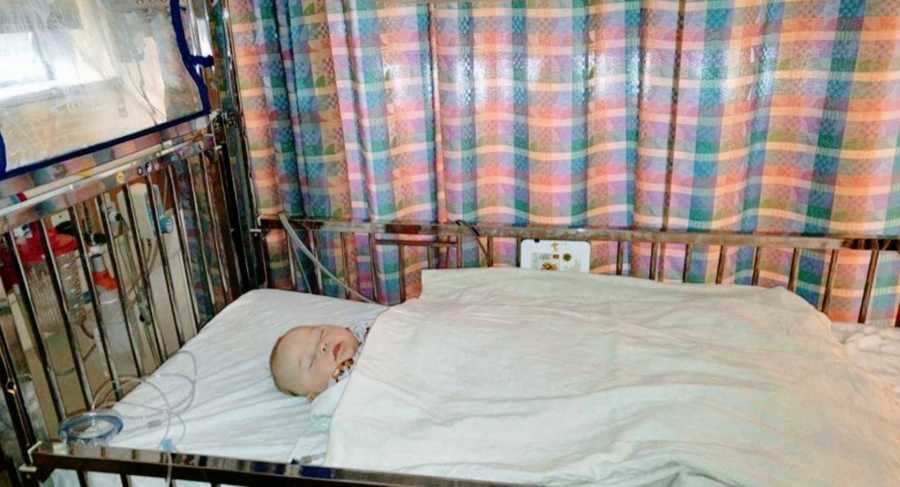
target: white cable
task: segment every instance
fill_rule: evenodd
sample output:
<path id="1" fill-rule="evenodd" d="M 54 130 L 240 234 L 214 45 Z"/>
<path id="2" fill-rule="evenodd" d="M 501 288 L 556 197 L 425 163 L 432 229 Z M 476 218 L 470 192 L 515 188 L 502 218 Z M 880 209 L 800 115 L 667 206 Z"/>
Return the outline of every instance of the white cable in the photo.
<path id="1" fill-rule="evenodd" d="M 327 269 L 307 247 L 302 241 L 290 223 L 284 212 L 279 214 L 279 218 L 285 230 L 291 239 L 306 256 L 328 277 L 335 281 L 340 286 L 351 294 L 368 303 L 379 304 L 363 295 L 353 289 L 342 280 L 337 277 Z"/>
<path id="2" fill-rule="evenodd" d="M 196 393 L 196 379 L 198 372 L 196 357 L 190 352 L 184 350 L 177 352 L 187 355 L 191 359 L 194 371 L 194 378 L 178 373 L 158 373 L 155 377 L 174 377 L 186 380 L 190 385 L 190 393 L 187 398 L 173 406 L 164 390 L 156 384 L 145 378 L 132 376 L 119 377 L 119 384 L 117 385 L 111 381 L 103 384 L 97 391 L 97 397 L 91 406 L 91 410 L 95 410 L 98 405 L 116 390 L 121 390 L 126 383 L 136 383 L 146 385 L 157 391 L 164 404 L 163 408 L 124 401 L 120 401 L 116 404 L 129 405 L 152 410 L 165 414 L 165 427 L 160 445 L 161 449 L 165 448 L 162 444 L 168 439 L 173 448 L 183 440 L 186 434 L 186 424 L 181 414 L 192 406 Z M 174 465 L 174 457 L 172 452 L 168 450 L 163 450 L 167 459 L 167 471 L 164 485 L 169 486 L 171 483 Z M 170 435 L 173 417 L 182 425 L 181 434 L 177 442 L 171 440 Z M 154 416 L 130 416 L 117 412 L 123 419 L 135 419 L 142 420 Z M 100 392 L 104 390 L 111 383 L 113 387 L 101 396 Z"/>

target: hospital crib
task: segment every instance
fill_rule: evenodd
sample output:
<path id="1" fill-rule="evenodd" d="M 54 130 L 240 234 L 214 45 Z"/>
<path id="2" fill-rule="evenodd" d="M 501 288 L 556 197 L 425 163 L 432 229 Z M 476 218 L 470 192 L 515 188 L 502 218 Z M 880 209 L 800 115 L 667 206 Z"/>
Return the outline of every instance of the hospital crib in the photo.
<path id="1" fill-rule="evenodd" d="M 393 305 L 416 296 L 420 271 L 427 269 L 521 264 L 521 242 L 530 239 L 589 242 L 606 250 L 609 264 L 600 272 L 659 280 L 690 282 L 694 253 L 716 254 L 709 284 L 729 284 L 732 250 L 741 248 L 750 254 L 747 284 L 760 284 L 774 254 L 785 257 L 785 288 L 798 292 L 802 256 L 810 253 L 825 261 L 817 307 L 827 313 L 833 303 L 833 290 L 841 256 L 850 253 L 866 257 L 865 278 L 859 282 L 857 322 L 868 323 L 882 254 L 900 251 L 900 237 L 766 235 L 725 232 L 697 232 L 418 222 L 374 222 L 318 220 L 298 216 L 259 214 L 242 192 L 248 189 L 240 109 L 212 113 L 209 127 L 190 132 L 105 163 L 86 172 L 36 189 L 23 201 L 0 209 L 0 253 L 3 257 L 0 292 L 0 376 L 5 404 L 0 429 L 8 483 L 38 485 L 56 471 L 74 471 L 75 483 L 90 484 L 89 471 L 116 475 L 121 485 L 131 485 L 133 476 L 245 485 L 488 485 L 482 482 L 328 468 L 298 463 L 274 463 L 183 452 L 175 453 L 66 443 L 58 438 L 58 424 L 105 401 L 120 399 L 133 389 L 135 379 L 148 376 L 198 334 L 211 319 L 247 291 L 269 286 Z M 287 259 L 287 279 L 271 271 L 280 257 L 269 252 L 279 245 Z M 639 246 L 647 251 L 646 268 L 630 266 L 630 254 Z M 679 253 L 681 265 L 673 271 L 668 257 Z M 891 320 L 900 327 L 900 308 Z"/>
<path id="2" fill-rule="evenodd" d="M 266 237 L 292 235 L 302 240 L 289 245 L 291 287 L 321 294 L 339 282 L 337 293 L 393 305 L 412 296 L 421 269 L 497 265 L 495 247 L 505 243 L 513 249 L 518 264 L 522 239 L 547 239 L 601 243 L 610 247 L 616 256 L 608 273 L 661 280 L 665 274 L 663 252 L 676 245 L 688 257 L 699 248 L 719 250 L 714 283 L 723 284 L 729 247 L 752 248 L 752 284 L 758 284 L 766 250 L 777 249 L 790 254 L 787 287 L 796 291 L 800 258 L 804 252 L 819 252 L 828 257 L 819 309 L 829 310 L 838 255 L 845 251 L 866 252 L 870 259 L 857 321 L 866 323 L 880 254 L 900 250 L 900 240 L 893 238 L 821 237 L 581 228 L 523 227 L 453 224 L 328 221 L 260 215 L 245 236 L 241 231 L 226 147 L 219 143 L 218 120 L 212 131 L 193 133 L 177 141 L 113 163 L 59 191 L 42 194 L 1 212 L 4 247 L 11 256 L 4 279 L 14 280 L 3 298 L 0 354 L 5 398 L 15 442 L 8 446 L 25 482 L 43 482 L 54 470 L 74 470 L 81 485 L 89 484 L 87 471 L 118 474 L 123 486 L 135 475 L 224 484 L 269 485 L 320 484 L 343 485 L 480 485 L 484 483 L 373 472 L 361 472 L 297 464 L 280 464 L 201 455 L 70 444 L 55 439 L 58 422 L 95 404 L 102 381 L 122 386 L 109 392 L 119 398 L 130 389 L 123 376 L 149 374 L 195 335 L 214 314 L 244 291 L 268 285 Z M 66 215 L 77 245 L 76 259 L 89 299 L 77 307 L 69 300 L 61 260 L 54 251 L 50 224 Z M 106 242 L 109 275 L 118 282 L 133 284 L 116 288 L 121 317 L 128 334 L 117 339 L 104 307 L 102 281 L 90 259 L 91 242 Z M 36 275 L 22 256 L 21 237 L 10 230 L 30 222 L 46 259 L 50 300 L 37 296 L 49 290 L 35 287 Z M 626 254 L 629 244 L 650 246 L 650 268 L 644 276 L 628 268 Z M 301 247 L 322 258 L 326 240 L 338 257 L 323 268 L 298 251 Z M 389 297 L 381 269 L 396 269 L 399 296 Z M 371 265 L 373 286 L 362 286 L 356 269 Z M 349 250 L 360 240 L 379 251 L 369 254 Z M 689 277 L 690 257 L 680 272 L 684 281 Z M 468 248 L 474 249 L 475 259 L 460 258 Z M 260 269 L 259 283 L 251 278 L 250 268 Z M 254 251 L 241 246 L 252 235 Z M 57 307 L 57 314 L 49 314 L 43 306 Z M 49 315 L 59 323 L 46 323 Z M 59 367 L 72 369 L 60 375 Z"/>

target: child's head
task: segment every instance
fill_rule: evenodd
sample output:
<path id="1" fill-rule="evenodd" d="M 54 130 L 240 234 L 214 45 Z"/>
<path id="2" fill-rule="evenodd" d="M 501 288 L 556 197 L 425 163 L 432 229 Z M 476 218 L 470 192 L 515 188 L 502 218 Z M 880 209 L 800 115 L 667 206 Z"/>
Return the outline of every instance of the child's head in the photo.
<path id="1" fill-rule="evenodd" d="M 273 348 L 270 357 L 270 366 L 276 387 L 284 393 L 313 398 L 327 388 L 331 379 L 336 379 L 344 367 L 354 356 L 360 343 L 348 329 L 331 325 L 319 325 L 317 326 L 299 326 L 290 330 L 278 339 Z"/>

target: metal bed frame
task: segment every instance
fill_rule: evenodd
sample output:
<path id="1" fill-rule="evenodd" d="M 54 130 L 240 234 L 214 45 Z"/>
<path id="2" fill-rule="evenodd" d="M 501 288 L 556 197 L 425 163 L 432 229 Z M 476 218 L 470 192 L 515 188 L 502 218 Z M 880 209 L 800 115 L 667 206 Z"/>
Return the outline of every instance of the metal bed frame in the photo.
<path id="1" fill-rule="evenodd" d="M 727 249 L 735 247 L 748 247 L 753 249 L 751 285 L 758 285 L 763 249 L 790 249 L 791 256 L 786 289 L 796 292 L 802 251 L 824 251 L 829 255 L 820 310 L 827 314 L 830 306 L 837 263 L 841 250 L 869 251 L 869 261 L 857 319 L 861 325 L 867 322 L 880 254 L 886 251 L 900 251 L 900 237 L 819 236 L 724 232 L 691 232 L 664 230 L 577 228 L 542 226 L 515 226 L 484 224 L 465 224 L 360 222 L 301 219 L 288 220 L 296 227 L 304 230 L 314 252 L 318 241 L 317 233 L 329 233 L 337 236 L 344 259 L 340 264 L 346 276 L 356 263 L 349 261 L 348 241 L 353 235 L 367 234 L 370 248 L 391 246 L 397 249 L 400 302 L 406 300 L 408 265 L 404 256 L 407 248 L 426 248 L 427 268 L 439 268 L 449 262 L 445 255 L 450 253 L 456 266 L 462 267 L 463 241 L 477 239 L 478 266 L 492 267 L 494 263 L 494 239 L 515 239 L 515 263 L 520 261 L 520 244 L 523 239 L 540 239 L 614 243 L 616 247 L 615 275 L 624 275 L 625 244 L 641 243 L 650 244 L 649 273 L 643 277 L 631 272 L 631 276 L 663 281 L 665 260 L 664 254 L 667 243 L 684 245 L 684 263 L 681 274 L 681 283 L 688 282 L 692 254 L 699 247 L 715 247 L 719 249 L 714 284 L 722 284 L 726 271 Z M 371 253 L 375 300 L 383 304 L 390 304 L 379 290 L 377 253 Z M 260 217 L 261 228 L 268 231 L 283 227 L 283 223 L 276 217 Z M 300 258 L 289 248 L 292 285 L 298 287 L 294 263 Z M 322 274 L 316 271 L 314 291 L 321 293 L 324 283 Z M 900 326 L 900 305 L 895 316 L 895 326 Z M 358 293 L 358 283 L 348 283 Z M 436 258 L 443 251 L 445 259 Z"/>
<path id="2" fill-rule="evenodd" d="M 479 482 L 252 461 L 192 454 L 69 445 L 52 439 L 50 426 L 85 408 L 66 407 L 74 401 L 90 408 L 98 386 L 85 363 L 83 330 L 74 323 L 67 306 L 66 291 L 47 231 L 47 220 L 56 213 L 66 213 L 75 228 L 81 265 L 102 347 L 102 365 L 114 385 L 122 381 L 121 363 L 113 363 L 111 346 L 86 253 L 88 233 L 106 235 L 113 276 L 121 282 L 131 277 L 148 304 L 144 326 L 149 337 L 143 347 L 132 333 L 142 325 L 129 322 L 129 308 L 122 306 L 129 333 L 129 355 L 138 376 L 146 376 L 171 355 L 165 339 L 174 337 L 178 349 L 206 323 L 195 290 L 209 293 L 215 313 L 244 291 L 258 286 L 249 276 L 248 249 L 243 249 L 234 189 L 241 182 L 234 180 L 226 147 L 218 143 L 224 125 L 219 117 L 208 132 L 192 134 L 143 151 L 54 186 L 28 200 L 0 211 L 2 242 L 13 255 L 12 265 L 18 286 L 0 297 L 0 379 L 17 449 L 12 455 L 25 484 L 39 484 L 55 470 L 75 470 L 82 485 L 88 485 L 87 471 L 118 474 L 123 485 L 130 485 L 130 475 L 250 485 L 336 484 L 341 485 L 491 485 Z M 464 242 L 479 242 L 479 266 L 493 266 L 495 239 L 549 239 L 606 242 L 616 247 L 615 274 L 625 274 L 625 245 L 632 242 L 651 245 L 649 273 L 643 277 L 662 281 L 665 245 L 682 244 L 687 257 L 699 247 L 720 247 L 715 283 L 723 282 L 727 247 L 753 247 L 752 284 L 758 283 L 763 248 L 793 249 L 787 288 L 796 290 L 801 251 L 825 251 L 829 256 L 820 309 L 828 311 L 838 256 L 845 250 L 868 251 L 870 258 L 858 320 L 866 323 L 880 253 L 900 250 L 900 237 L 764 235 L 721 232 L 702 233 L 629 229 L 565 228 L 557 227 L 330 221 L 297 218 L 284 221 L 305 233 L 308 246 L 315 250 L 326 232 L 340 242 L 343 272 L 359 263 L 351 261 L 348 241 L 365 235 L 371 248 L 396 247 L 401 301 L 406 299 L 407 260 L 403 254 L 410 248 L 426 249 L 421 268 L 461 266 Z M 32 286 L 12 230 L 31 223 L 39 236 L 66 340 L 62 354 L 71 356 L 73 372 L 61 378 L 51 363 L 56 358 L 43 339 Z M 166 252 L 160 252 L 159 266 L 165 286 L 162 293 L 152 285 L 150 267 L 137 230 L 135 205 L 128 187 L 140 182 L 168 187 L 174 200 L 162 201 L 148 191 L 156 247 L 165 248 L 158 210 L 173 211 L 182 262 L 170 262 Z M 117 251 L 113 223 L 103 210 L 114 192 L 122 192 L 126 207 L 123 217 L 131 231 L 119 236 L 135 251 L 133 259 Z M 199 236 L 210 243 L 210 255 L 202 244 L 192 253 L 185 219 L 188 212 L 213 233 Z M 266 233 L 283 231 L 282 220 L 273 216 L 259 217 L 253 233 L 261 251 Z M 181 265 L 188 296 L 178 296 L 174 268 Z M 189 323 L 179 320 L 178 299 L 189 301 Z M 314 292 L 321 293 L 328 281 L 316 271 Z M 180 192 L 175 168 L 183 163 L 187 169 Z M 296 257 L 289 247 L 293 284 L 297 287 Z M 372 292 L 377 301 L 388 303 L 384 292 L 376 284 Z M 15 324 L 14 306 L 20 306 L 23 323 Z M 38 389 L 45 389 L 44 398 L 30 399 Z M 35 344 L 30 362 L 25 343 Z M 262 252 L 259 268 L 266 269 L 266 255 Z M 119 286 L 120 304 L 129 301 Z M 374 281 L 381 283 L 376 261 Z M 169 321 L 159 307 L 168 306 Z M 221 289 L 217 289 L 215 275 L 221 276 Z M 686 281 L 689 269 L 684 268 L 681 279 Z M 205 272 L 193 274 L 198 265 Z M 128 271 L 132 259 L 136 270 Z"/>
<path id="3" fill-rule="evenodd" d="M 687 256 L 698 246 L 716 246 L 723 250 L 728 247 L 745 246 L 754 248 L 752 281 L 758 283 L 761 251 L 765 248 L 793 248 L 790 270 L 790 289 L 796 286 L 800 253 L 805 250 L 828 251 L 830 255 L 821 309 L 827 310 L 838 256 L 842 250 L 867 250 L 871 256 L 858 319 L 865 323 L 880 253 L 900 250 L 900 238 L 830 237 L 743 234 L 722 232 L 698 233 L 625 229 L 560 228 L 548 227 L 513 227 L 509 226 L 356 222 L 291 219 L 287 223 L 305 232 L 308 246 L 314 249 L 325 232 L 338 236 L 345 255 L 350 235 L 366 235 L 371 246 L 394 246 L 398 248 L 399 261 L 403 262 L 403 249 L 411 247 L 426 248 L 429 255 L 427 267 L 446 267 L 452 259 L 431 257 L 431 253 L 460 253 L 466 240 L 482 239 L 480 265 L 491 266 L 494 242 L 498 238 L 522 239 L 529 238 L 613 242 L 617 248 L 615 274 L 624 274 L 624 247 L 626 243 L 645 242 L 651 244 L 652 266 L 646 278 L 661 280 L 663 274 L 661 255 L 666 244 L 684 244 Z M 28 447 L 22 472 L 28 482 L 39 482 L 58 469 L 75 470 L 82 485 L 88 485 L 87 472 L 101 472 L 119 475 L 122 485 L 130 485 L 130 476 L 144 476 L 208 482 L 214 486 L 224 483 L 246 485 L 442 485 L 465 486 L 500 485 L 492 483 L 379 472 L 369 472 L 302 465 L 252 461 L 186 453 L 167 454 L 157 451 L 66 444 L 58 441 L 35 442 L 34 433 L 23 427 L 22 447 Z M 261 237 L 270 232 L 283 230 L 282 221 L 274 217 L 259 217 L 257 236 Z M 6 402 L 14 407 L 21 398 L 16 392 L 15 369 L 11 375 L 4 366 L 5 376 L 0 378 L 7 381 Z M 5 366 L 11 363 L 8 337 L 4 337 L 2 350 Z M 724 259 L 719 258 L 715 282 L 723 281 Z M 314 280 L 320 293 L 325 281 L 320 274 Z M 292 267 L 300 259 L 289 250 Z M 357 265 L 345 258 L 339 266 Z M 384 294 L 376 292 L 379 301 L 385 302 Z M 462 262 L 458 259 L 453 259 L 454 267 Z M 402 276 L 400 290 L 406 288 Z M 407 274 L 401 266 L 400 276 Z"/>
<path id="4" fill-rule="evenodd" d="M 258 215 L 252 195 L 243 209 L 239 192 L 252 192 L 244 152 L 247 146 L 241 115 L 240 98 L 233 93 L 235 112 L 213 114 L 210 130 L 182 136 L 106 164 L 68 180 L 53 183 L 26 201 L 0 210 L 0 244 L 13 253 L 12 270 L 18 285 L 7 295 L 0 285 L 0 379 L 10 428 L 15 437 L 13 446 L 5 451 L 19 471 L 8 479 L 13 484 L 39 485 L 57 470 L 74 470 L 81 485 L 89 484 L 87 471 L 118 475 L 122 485 L 131 485 L 131 476 L 151 477 L 246 485 L 395 485 L 476 486 L 500 484 L 378 472 L 370 472 L 254 461 L 204 455 L 67 444 L 53 439 L 53 425 L 82 408 L 66 407 L 74 401 L 89 408 L 99 387 L 84 356 L 85 332 L 72 320 L 65 296 L 66 291 L 47 231 L 50 217 L 64 212 L 75 228 L 80 267 L 90 296 L 87 308 L 94 317 L 102 352 L 100 367 L 114 384 L 121 385 L 124 367 L 115 361 L 86 253 L 88 232 L 104 235 L 115 243 L 114 224 L 102 209 L 116 193 L 122 192 L 126 206 L 122 219 L 133 224 L 119 237 L 134 254 L 122 255 L 110 244 L 111 275 L 121 283 L 130 278 L 147 304 L 145 321 L 132 323 L 124 290 L 119 286 L 119 298 L 129 334 L 128 366 L 143 378 L 175 351 L 166 345 L 166 337 L 179 348 L 202 328 L 209 314 L 200 305 L 197 290 L 209 296 L 214 314 L 243 292 L 269 283 L 264 236 L 284 229 L 276 215 Z M 643 243 L 650 246 L 650 268 L 644 278 L 663 280 L 665 245 L 683 244 L 686 258 L 703 247 L 719 247 L 714 283 L 721 284 L 726 274 L 726 248 L 747 246 L 753 249 L 751 284 L 759 283 L 763 248 L 791 249 L 787 288 L 796 292 L 802 251 L 823 251 L 829 255 L 820 308 L 828 312 L 839 254 L 846 250 L 869 251 L 870 255 L 857 321 L 867 323 L 880 253 L 900 250 L 900 237 L 770 235 L 717 232 L 694 233 L 663 230 L 575 228 L 416 223 L 325 221 L 292 217 L 289 223 L 306 234 L 307 245 L 315 251 L 324 234 L 338 237 L 343 261 L 336 263 L 345 272 L 363 262 L 352 262 L 347 245 L 354 236 L 367 239 L 370 248 L 396 248 L 400 301 L 407 299 L 407 251 L 426 249 L 419 267 L 434 268 L 463 265 L 464 243 L 479 242 L 477 265 L 493 267 L 495 239 L 549 239 L 605 242 L 616 247 L 615 275 L 626 274 L 626 244 Z M 42 335 L 34 295 L 24 263 L 17 251 L 13 229 L 33 223 L 43 251 L 66 342 L 59 351 L 50 350 Z M 153 272 L 134 223 L 137 215 L 128 186 L 140 182 L 168 187 L 173 201 L 160 201 L 150 193 L 153 239 L 158 249 L 165 245 L 157 209 L 172 210 L 181 262 L 170 262 L 166 252 L 160 252 L 158 272 L 165 286 L 153 288 Z M 230 57 L 232 33 L 226 25 L 223 55 L 229 57 L 218 75 L 233 91 L 237 78 Z M 374 285 L 371 296 L 380 303 L 391 304 L 381 284 L 377 252 L 371 255 Z M 200 239 L 210 242 L 191 251 L 187 220 L 189 214 L 202 223 Z M 72 372 L 60 378 L 52 363 L 63 354 L 72 362 Z M 292 284 L 299 288 L 297 264 L 303 260 L 288 247 Z M 311 291 L 322 293 L 328 279 L 315 270 Z M 182 322 L 178 304 L 187 300 L 188 320 Z M 143 345 L 130 332 L 142 329 L 148 335 Z M 680 280 L 687 281 L 691 259 L 686 259 Z M 187 177 L 177 180 L 175 169 L 187 166 Z M 175 270 L 180 265 L 185 282 L 178 283 Z M 178 295 L 178 284 L 185 285 L 189 295 Z M 255 222 L 241 219 L 242 211 L 255 217 Z M 359 281 L 347 284 L 362 293 Z M 900 327 L 900 307 L 894 321 Z"/>

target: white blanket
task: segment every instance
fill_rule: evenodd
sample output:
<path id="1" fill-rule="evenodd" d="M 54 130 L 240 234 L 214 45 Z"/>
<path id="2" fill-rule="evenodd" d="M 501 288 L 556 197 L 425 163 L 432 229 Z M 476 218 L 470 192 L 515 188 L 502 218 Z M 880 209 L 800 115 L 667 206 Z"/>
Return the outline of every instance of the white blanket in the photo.
<path id="1" fill-rule="evenodd" d="M 365 349 L 333 416 L 326 465 L 513 482 L 616 485 L 889 486 L 900 480 L 900 405 L 888 387 L 847 361 L 846 352 L 830 334 L 828 319 L 786 290 L 728 286 L 667 285 L 636 279 L 502 269 L 425 272 L 423 296 L 383 313 L 371 331 Z"/>

